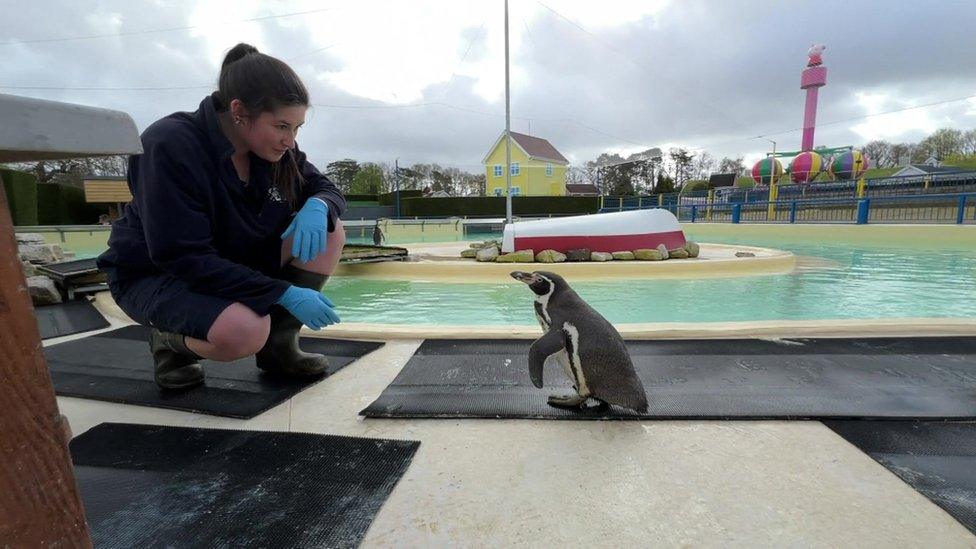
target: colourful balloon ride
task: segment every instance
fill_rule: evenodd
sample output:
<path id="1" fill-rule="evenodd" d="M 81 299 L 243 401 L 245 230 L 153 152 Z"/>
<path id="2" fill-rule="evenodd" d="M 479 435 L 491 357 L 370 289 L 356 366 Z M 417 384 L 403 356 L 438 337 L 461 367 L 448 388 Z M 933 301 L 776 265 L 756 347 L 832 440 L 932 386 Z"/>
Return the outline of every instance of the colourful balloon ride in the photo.
<path id="1" fill-rule="evenodd" d="M 835 156 L 830 165 L 830 171 L 834 178 L 840 180 L 847 180 L 858 179 L 869 167 L 870 163 L 868 158 L 860 150 L 854 150 L 849 152 L 843 153 Z"/>
<path id="2" fill-rule="evenodd" d="M 824 165 L 822 157 L 817 152 L 807 151 L 801 153 L 794 158 L 790 165 L 790 170 L 791 178 L 794 183 L 807 183 L 814 180 L 823 170 Z"/>
<path id="3" fill-rule="evenodd" d="M 778 180 L 782 176 L 784 172 L 782 164 L 777 159 L 770 157 L 759 160 L 753 167 L 751 174 L 753 179 L 759 185 L 769 185 L 771 177 Z"/>

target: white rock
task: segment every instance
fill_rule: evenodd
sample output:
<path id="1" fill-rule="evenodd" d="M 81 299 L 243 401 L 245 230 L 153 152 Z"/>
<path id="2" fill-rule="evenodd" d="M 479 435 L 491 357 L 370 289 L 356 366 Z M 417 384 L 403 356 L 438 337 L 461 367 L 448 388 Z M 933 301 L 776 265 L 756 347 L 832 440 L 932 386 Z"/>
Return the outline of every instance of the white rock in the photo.
<path id="1" fill-rule="evenodd" d="M 62 302 L 61 296 L 55 285 L 53 280 L 45 276 L 32 276 L 27 279 L 29 293 L 35 306 L 54 304 Z"/>

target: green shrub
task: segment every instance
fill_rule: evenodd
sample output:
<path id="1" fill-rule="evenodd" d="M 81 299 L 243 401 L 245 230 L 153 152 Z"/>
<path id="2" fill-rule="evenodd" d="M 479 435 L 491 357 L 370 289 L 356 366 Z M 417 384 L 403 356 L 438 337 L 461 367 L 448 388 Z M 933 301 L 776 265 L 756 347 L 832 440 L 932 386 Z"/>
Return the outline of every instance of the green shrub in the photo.
<path id="1" fill-rule="evenodd" d="M 395 195 L 394 191 L 389 193 L 381 194 L 378 197 L 379 204 L 382 206 L 390 206 L 395 205 Z M 422 197 L 423 193 L 421 190 L 401 190 L 400 193 L 401 204 L 405 198 L 417 198 Z"/>
<path id="2" fill-rule="evenodd" d="M 14 226 L 25 226 L 38 225 L 37 194 L 37 180 L 35 174 L 5 169 L 0 169 L 0 176 L 2 180 L 6 198 Z"/>
<path id="3" fill-rule="evenodd" d="M 451 217 L 504 216 L 506 212 L 505 197 L 447 197 L 445 198 L 410 198 L 401 200 L 401 211 L 403 216 L 412 217 Z M 514 216 L 573 215 L 593 213 L 599 211 L 599 197 L 530 196 L 522 196 L 512 198 Z"/>
<path id="4" fill-rule="evenodd" d="M 80 188 L 52 183 L 39 183 L 37 187 L 37 202 L 38 224 L 43 225 L 87 225 L 96 224 L 100 215 L 108 212 L 109 208 L 108 204 L 89 204 L 85 202 L 84 190 Z"/>

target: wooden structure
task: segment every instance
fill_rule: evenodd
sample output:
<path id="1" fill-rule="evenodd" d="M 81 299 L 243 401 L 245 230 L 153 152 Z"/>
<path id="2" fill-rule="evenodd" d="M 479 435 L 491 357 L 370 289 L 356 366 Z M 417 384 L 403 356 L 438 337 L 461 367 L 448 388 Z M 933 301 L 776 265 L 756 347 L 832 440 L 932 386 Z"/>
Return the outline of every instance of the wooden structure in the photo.
<path id="1" fill-rule="evenodd" d="M 0 470 L 0 545 L 12 547 L 92 547 L 82 503 L 75 480 L 68 445 L 71 432 L 59 411 L 19 257 L 13 226 L 4 192 L 0 192 L 0 380 Z M 85 156 L 141 153 L 141 144 L 134 122 L 127 113 L 0 94 L 0 163 Z"/>

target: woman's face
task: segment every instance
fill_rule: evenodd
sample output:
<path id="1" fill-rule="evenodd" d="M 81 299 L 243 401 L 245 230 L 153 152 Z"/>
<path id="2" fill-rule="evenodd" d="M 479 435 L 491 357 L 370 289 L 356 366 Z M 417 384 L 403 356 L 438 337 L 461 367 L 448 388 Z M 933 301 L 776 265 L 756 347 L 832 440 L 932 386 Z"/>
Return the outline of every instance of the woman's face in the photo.
<path id="1" fill-rule="evenodd" d="M 277 162 L 290 149 L 294 148 L 298 130 L 304 123 L 307 110 L 307 106 L 286 106 L 271 112 L 263 112 L 259 115 L 243 118 L 240 127 L 241 135 L 249 150 L 259 157 L 270 162 Z"/>

